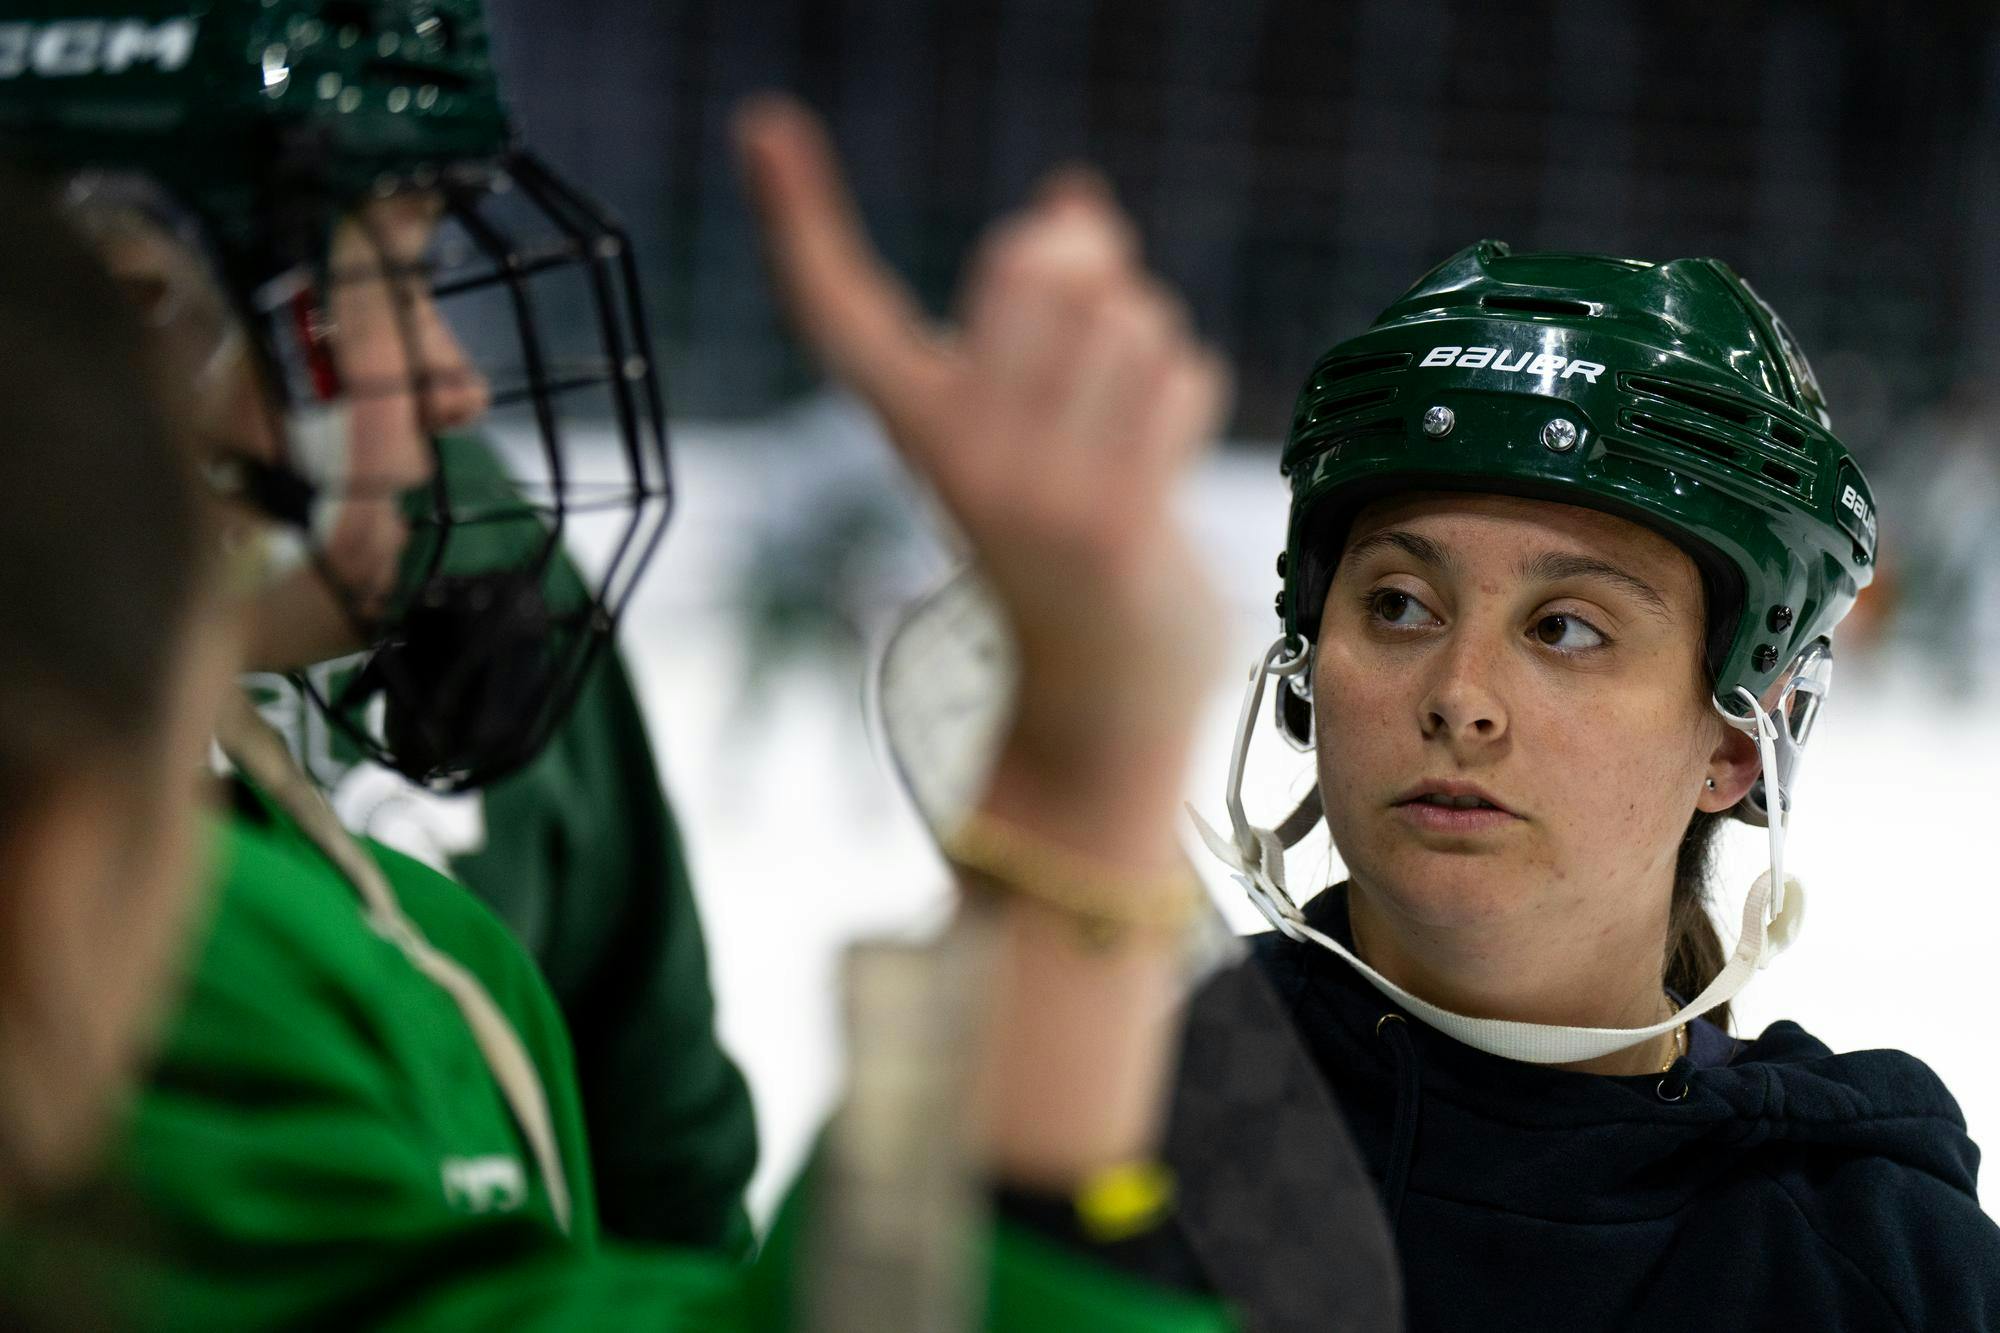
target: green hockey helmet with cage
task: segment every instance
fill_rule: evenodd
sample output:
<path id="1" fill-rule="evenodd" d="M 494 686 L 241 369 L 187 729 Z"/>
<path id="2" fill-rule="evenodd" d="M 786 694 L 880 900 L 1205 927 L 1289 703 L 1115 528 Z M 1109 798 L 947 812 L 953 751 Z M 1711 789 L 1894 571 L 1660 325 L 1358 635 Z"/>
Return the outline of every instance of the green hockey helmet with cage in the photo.
<path id="1" fill-rule="evenodd" d="M 305 534 L 306 555 L 317 560 L 330 488 L 344 479 L 326 460 L 345 460 L 343 396 L 371 391 L 339 382 L 323 297 L 344 276 L 330 270 L 333 229 L 370 200 L 414 189 L 441 201 L 440 240 L 418 265 L 383 253 L 377 273 L 421 278 L 470 342 L 499 410 L 518 413 L 516 476 L 498 491 L 454 494 L 453 446 L 425 419 L 436 466 L 425 492 L 404 497 L 415 530 L 392 605 L 372 611 L 331 581 L 372 650 L 325 708 L 376 759 L 443 790 L 486 783 L 529 761 L 561 722 L 663 532 L 672 501 L 662 404 L 629 244 L 616 221 L 518 144 L 496 80 L 483 12 L 478 0 L 0 0 L 0 153 L 159 218 L 210 266 L 265 369 L 282 456 L 271 470 L 244 459 L 246 493 Z M 552 575 L 567 517 L 584 508 L 615 523 L 608 562 L 583 585 Z M 610 425 L 614 476 L 581 482 L 565 452 L 569 424 L 581 413 Z M 420 414 L 426 374 L 411 319 L 400 329 Z"/>
<path id="2" fill-rule="evenodd" d="M 1281 461 L 1293 493 L 1279 607 L 1288 633 L 1311 642 L 1348 526 L 1361 506 L 1399 490 L 1453 490 L 1511 494 L 1582 506 L 1634 520 L 1674 540 L 1699 565 L 1710 602 L 1706 655 L 1718 702 L 1740 718 L 1749 711 L 1740 690 L 1761 701 L 1782 678 L 1820 660 L 1832 632 L 1873 574 L 1877 534 L 1872 492 L 1849 452 L 1832 432 L 1821 390 L 1793 337 L 1771 309 L 1726 265 L 1706 258 L 1651 262 L 1582 254 L 1518 254 L 1490 239 L 1456 254 L 1428 274 L 1362 333 L 1335 346 L 1315 365 L 1300 397 Z M 1280 693 L 1280 718 L 1298 740 L 1303 680 Z"/>
<path id="3" fill-rule="evenodd" d="M 472 0 L 113 0 L 8 0 L 0 6 L 0 130 L 10 154 L 63 171 L 84 167 L 143 173 L 198 216 L 233 282 L 270 276 L 256 269 L 293 262 L 286 223 L 317 228 L 336 210 L 388 186 L 495 170 L 513 147 L 511 127 L 495 81 L 480 6 Z"/>

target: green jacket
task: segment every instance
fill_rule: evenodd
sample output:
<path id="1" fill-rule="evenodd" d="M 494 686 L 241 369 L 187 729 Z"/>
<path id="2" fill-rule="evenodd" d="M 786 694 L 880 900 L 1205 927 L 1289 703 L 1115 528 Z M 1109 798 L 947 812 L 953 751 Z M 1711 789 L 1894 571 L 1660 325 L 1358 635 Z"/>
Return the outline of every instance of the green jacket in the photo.
<path id="1" fill-rule="evenodd" d="M 366 922 L 355 891 L 285 817 L 246 789 L 240 810 L 222 829 L 222 888 L 195 959 L 191 984 L 111 1172 L 111 1183 L 137 1206 L 130 1224 L 97 1226 L 88 1240 L 133 1328 L 209 1332 L 250 1328 L 517 1329 L 781 1329 L 789 1326 L 801 1195 L 788 1205 L 771 1242 L 746 1266 L 705 1251 L 631 1248 L 604 1240 L 597 1226 L 584 1126 L 563 1022 L 535 967 L 499 920 L 456 885 L 408 857 L 371 845 L 407 914 L 429 940 L 476 973 L 514 1025 L 542 1074 L 573 1196 L 571 1233 L 561 1234 L 533 1162 L 455 1004 Z M 1228 1326 L 1213 1305 L 1142 1285 L 1003 1227 L 988 1239 L 989 1328 L 1206 1331 Z"/>
<path id="2" fill-rule="evenodd" d="M 680 839 L 624 664 L 616 652 L 603 652 L 562 729 L 532 765 L 480 793 L 439 799 L 364 758 L 342 733 L 328 727 L 284 677 L 252 678 L 265 712 L 352 827 L 446 869 L 493 908 L 541 967 L 570 1028 L 587 1125 L 597 1161 L 600 1213 L 609 1234 L 641 1243 L 714 1247 L 741 1257 L 752 1241 L 742 1195 L 755 1166 L 757 1146 L 752 1106 L 744 1079 L 717 1041 L 705 949 Z M 514 492 L 493 452 L 476 437 L 443 440 L 446 477 L 453 495 L 488 507 Z M 453 557 L 472 565 L 541 530 L 516 522 L 468 526 L 454 538 Z M 579 578 L 568 561 L 558 561 L 548 576 L 557 602 L 570 601 Z M 324 689 L 338 669 L 319 672 Z"/>

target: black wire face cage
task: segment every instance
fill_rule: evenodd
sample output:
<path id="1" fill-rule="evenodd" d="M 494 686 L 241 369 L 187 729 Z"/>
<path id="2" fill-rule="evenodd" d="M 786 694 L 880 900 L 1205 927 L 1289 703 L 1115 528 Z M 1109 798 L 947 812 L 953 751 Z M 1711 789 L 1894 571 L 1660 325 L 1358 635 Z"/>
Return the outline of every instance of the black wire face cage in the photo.
<path id="1" fill-rule="evenodd" d="M 603 210 L 531 156 L 515 152 L 495 166 L 396 183 L 321 230 L 322 266 L 267 284 L 254 301 L 265 355 L 281 388 L 283 465 L 266 478 L 265 507 L 285 512 L 307 532 L 306 551 L 368 650 L 333 669 L 300 674 L 298 684 L 363 754 L 437 791 L 486 785 L 529 764 L 564 722 L 662 537 L 673 503 L 663 400 L 640 304 L 635 264 L 624 232 Z"/>

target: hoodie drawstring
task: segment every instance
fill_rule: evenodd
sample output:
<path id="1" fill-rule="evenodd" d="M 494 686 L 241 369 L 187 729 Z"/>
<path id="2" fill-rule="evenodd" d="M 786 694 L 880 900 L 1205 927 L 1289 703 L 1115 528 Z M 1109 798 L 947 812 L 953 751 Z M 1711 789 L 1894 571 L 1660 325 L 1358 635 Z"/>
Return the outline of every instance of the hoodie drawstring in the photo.
<path id="1" fill-rule="evenodd" d="M 1383 1013 L 1376 1025 L 1376 1035 L 1388 1044 L 1396 1076 L 1396 1091 L 1389 1160 L 1383 1183 L 1383 1206 L 1393 1229 L 1398 1223 L 1413 1155 L 1421 1102 L 1421 1064 L 1404 1015 L 1394 1012 Z"/>

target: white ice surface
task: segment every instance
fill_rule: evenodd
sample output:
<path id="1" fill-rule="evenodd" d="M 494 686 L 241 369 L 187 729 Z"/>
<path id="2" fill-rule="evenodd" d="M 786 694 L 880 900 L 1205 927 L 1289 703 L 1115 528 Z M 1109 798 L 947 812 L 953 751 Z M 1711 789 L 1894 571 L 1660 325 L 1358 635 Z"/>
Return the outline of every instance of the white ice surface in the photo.
<path id="1" fill-rule="evenodd" d="M 839 1089 L 836 977 L 842 946 L 864 934 L 925 929 L 943 912 L 945 879 L 929 840 L 871 747 L 852 661 L 788 666 L 744 698 L 746 640 L 736 601 L 749 533 L 771 530 L 830 484 L 897 484 L 878 445 L 850 413 L 820 408 L 765 427 L 680 426 L 673 445 L 681 498 L 667 544 L 642 586 L 622 633 L 690 846 L 725 1042 L 749 1075 L 763 1138 L 752 1208 L 768 1215 Z M 1991 1057 L 2000 1016 L 2000 915 L 1992 850 L 2000 816 L 2000 703 L 1946 706 L 1929 698 L 1920 663 L 1842 664 L 1806 760 L 1788 860 L 1810 889 L 1810 914 L 1799 944 L 1755 980 L 1737 1003 L 1737 1032 L 1753 1034 L 1775 1018 L 1795 1018 L 1837 1050 L 1897 1046 L 1928 1061 L 1960 1100 L 1975 1141 L 2000 1138 L 2000 1068 Z M 1194 479 L 1184 506 L 1232 606 L 1228 658 L 1246 666 L 1272 635 L 1273 558 L 1280 545 L 1286 498 L 1268 450 L 1219 456 Z M 1267 730 L 1254 753 L 1247 801 L 1254 817 L 1273 819 L 1307 785 L 1308 763 Z M 1211 705 L 1189 795 L 1217 820 L 1239 678 L 1233 671 Z M 1725 858 L 1723 922 L 1738 920 L 1740 894 L 1763 865 L 1762 833 L 1732 825 Z M 1323 883 L 1336 871 L 1322 834 L 1294 853 L 1293 884 Z M 1262 923 L 1216 866 L 1203 864 L 1228 919 L 1246 931 Z M 909 555 L 925 579 L 945 564 L 936 549 Z M 2000 1195 L 1989 1170 L 1982 1195 L 1990 1213 Z M 575 538 L 587 563 L 593 533 Z"/>

